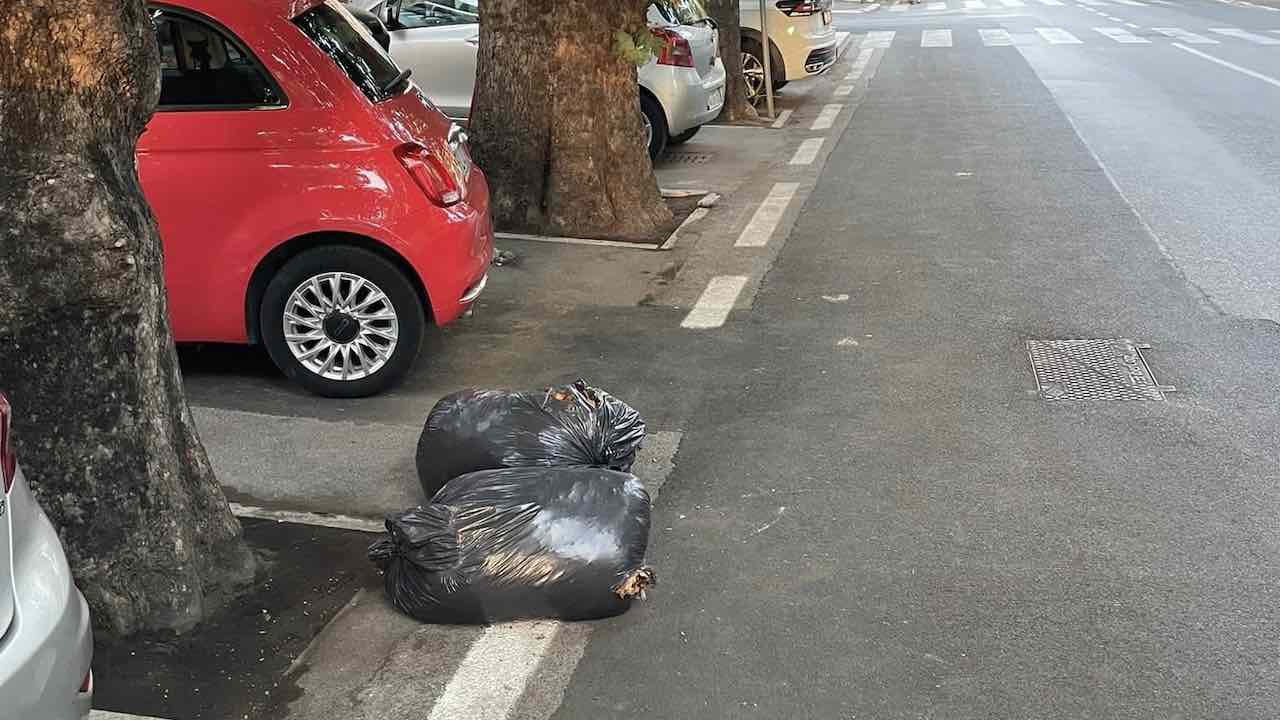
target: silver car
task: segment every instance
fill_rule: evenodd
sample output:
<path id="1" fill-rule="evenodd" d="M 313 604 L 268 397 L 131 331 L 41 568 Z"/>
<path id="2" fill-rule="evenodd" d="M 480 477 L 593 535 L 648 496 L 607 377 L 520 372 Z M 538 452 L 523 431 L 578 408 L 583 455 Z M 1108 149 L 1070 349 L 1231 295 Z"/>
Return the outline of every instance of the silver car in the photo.
<path id="1" fill-rule="evenodd" d="M 14 456 L 10 433 L 12 410 L 6 398 L 0 393 L 0 477 L 5 492 L 0 497 L 0 717 L 27 720 L 78 720 L 90 713 L 93 689 L 91 665 L 93 643 L 89 612 L 82 595 L 75 586 L 57 533 L 32 495 Z"/>
<path id="2" fill-rule="evenodd" d="M 717 117 L 724 102 L 725 70 L 718 57 L 718 32 L 698 0 L 652 0 L 646 14 L 652 31 L 663 43 L 662 49 L 638 71 L 642 105 L 651 158 L 657 158 L 668 144 L 679 144 L 693 137 L 699 127 Z M 399 65 L 412 70 L 415 82 L 445 114 L 455 118 L 469 117 L 475 79 L 479 12 L 478 0 L 354 0 L 353 5 L 376 13 L 386 24 L 391 36 L 390 53 Z"/>

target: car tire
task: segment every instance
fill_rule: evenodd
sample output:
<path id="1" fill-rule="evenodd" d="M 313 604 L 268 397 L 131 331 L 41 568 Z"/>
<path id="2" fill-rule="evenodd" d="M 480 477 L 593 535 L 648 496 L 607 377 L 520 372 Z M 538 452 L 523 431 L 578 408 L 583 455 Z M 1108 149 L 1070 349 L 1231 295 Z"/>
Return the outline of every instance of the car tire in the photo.
<path id="1" fill-rule="evenodd" d="M 336 245 L 308 249 L 285 262 L 268 284 L 259 310 L 261 338 L 272 360 L 286 376 L 314 394 L 341 399 L 374 395 L 396 384 L 412 367 L 418 355 L 426 327 L 426 313 L 415 286 L 399 267 L 375 252 L 354 246 Z"/>
<path id="2" fill-rule="evenodd" d="M 670 137 L 668 141 L 668 145 L 680 145 L 691 139 L 697 134 L 701 127 L 702 126 L 696 126 L 682 133 Z"/>
<path id="3" fill-rule="evenodd" d="M 641 111 L 648 137 L 648 151 L 651 162 L 656 162 L 668 144 L 669 138 L 669 133 L 664 110 L 656 100 L 643 92 L 640 97 Z"/>

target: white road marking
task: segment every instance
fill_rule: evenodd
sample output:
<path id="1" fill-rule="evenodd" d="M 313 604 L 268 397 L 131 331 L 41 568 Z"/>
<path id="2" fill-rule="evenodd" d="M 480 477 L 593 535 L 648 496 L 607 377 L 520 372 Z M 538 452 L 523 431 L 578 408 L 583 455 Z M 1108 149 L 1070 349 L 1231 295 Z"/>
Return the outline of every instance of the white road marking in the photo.
<path id="1" fill-rule="evenodd" d="M 297 524 L 326 527 L 373 533 L 385 532 L 385 524 L 382 520 L 344 515 L 278 510 L 242 505 L 238 503 L 229 503 L 230 508 L 236 517 L 245 517 Z"/>
<path id="2" fill-rule="evenodd" d="M 947 6 L 946 2 L 931 2 L 927 4 L 927 9 L 933 11 L 946 10 Z"/>
<path id="3" fill-rule="evenodd" d="M 845 97 L 851 94 L 854 88 L 853 84 L 843 84 L 838 86 L 837 86 L 833 92 L 833 96 L 838 97 Z"/>
<path id="4" fill-rule="evenodd" d="M 1136 29 L 1140 29 L 1141 26 L 1137 24 L 1129 22 L 1125 22 L 1124 25 L 1130 28 Z"/>
<path id="5" fill-rule="evenodd" d="M 813 122 L 811 126 L 812 131 L 823 130 L 830 129 L 844 106 L 840 104 L 826 104 L 823 108 Z"/>
<path id="6" fill-rule="evenodd" d="M 431 710 L 428 720 L 454 720 L 508 717 L 525 691 L 529 678 L 533 675 L 559 629 L 558 624 L 550 620 L 501 624 L 488 627 L 471 647 Z"/>
<path id="7" fill-rule="evenodd" d="M 1175 47 L 1240 73 L 1262 81 L 1280 89 L 1280 80 L 1216 57 L 1190 47 L 1185 46 L 1178 43 L 1171 43 Z"/>
<path id="8" fill-rule="evenodd" d="M 816 158 L 821 149 L 824 142 L 824 138 L 819 137 L 804 140 L 798 148 L 789 162 L 790 165 L 810 165 Z"/>
<path id="9" fill-rule="evenodd" d="M 905 11 L 909 9 L 909 5 L 900 3 L 889 7 L 887 11 L 894 12 L 901 12 Z"/>
<path id="10" fill-rule="evenodd" d="M 689 329 L 709 329 L 722 326 L 736 303 L 738 297 L 749 279 L 747 276 L 717 276 L 712 278 L 692 309 L 681 323 L 682 327 Z M 505 717 L 501 715 L 493 717 Z"/>
<path id="11" fill-rule="evenodd" d="M 1115 2 L 1126 5 L 1132 6 L 1143 7 L 1147 7 L 1147 4 L 1143 2 L 1139 2 L 1138 0 L 1112 0 Z"/>
<path id="12" fill-rule="evenodd" d="M 921 38 L 921 47 L 952 47 L 952 33 L 950 29 L 933 29 L 931 30 L 923 30 Z"/>
<path id="13" fill-rule="evenodd" d="M 848 73 L 845 78 L 848 81 L 854 81 L 861 77 L 874 53 L 874 49 L 866 48 L 861 50 L 852 64 Z"/>
<path id="14" fill-rule="evenodd" d="M 1100 0 L 1078 0 L 1082 5 L 1091 6 L 1102 6 L 1106 4 Z"/>
<path id="15" fill-rule="evenodd" d="M 1149 40 L 1134 35 L 1126 29 L 1117 27 L 1099 27 L 1093 29 L 1097 32 L 1119 43 L 1126 44 L 1149 44 Z"/>
<path id="16" fill-rule="evenodd" d="M 149 716 L 144 716 L 118 713 L 101 710 L 91 710 L 87 720 L 163 720 L 160 718 L 156 718 Z"/>
<path id="17" fill-rule="evenodd" d="M 1102 15 L 1107 19 L 1113 22 L 1122 23 L 1124 22 L 1123 19 L 1116 17 L 1108 15 Z"/>
<path id="18" fill-rule="evenodd" d="M 1082 44 L 1082 41 L 1066 30 L 1061 28 L 1043 27 L 1039 27 L 1034 29 L 1040 36 L 1050 44 Z"/>
<path id="19" fill-rule="evenodd" d="M 798 182 L 781 182 L 774 185 L 765 199 L 757 209 L 735 243 L 735 247 L 762 247 L 767 245 L 788 207 L 798 190 Z"/>
<path id="20" fill-rule="evenodd" d="M 785 109 L 780 112 L 771 127 L 775 129 L 781 129 L 788 121 L 793 113 L 793 109 Z"/>
<path id="21" fill-rule="evenodd" d="M 987 6 L 983 0 L 964 0 L 964 7 L 967 9 L 985 9 Z"/>
<path id="22" fill-rule="evenodd" d="M 1059 0 L 1039 0 L 1040 3 L 1049 6 L 1062 6 L 1065 4 Z"/>
<path id="23" fill-rule="evenodd" d="M 1249 32 L 1236 28 L 1209 28 L 1209 31 L 1214 33 L 1246 40 L 1259 45 L 1280 45 L 1280 39 L 1273 38 Z"/>
<path id="24" fill-rule="evenodd" d="M 1001 0 L 1005 6 L 1010 7 L 1024 7 L 1025 3 L 1021 0 Z"/>
<path id="25" fill-rule="evenodd" d="M 872 31 L 867 33 L 866 37 L 862 45 L 863 48 L 879 48 L 886 49 L 890 47 L 896 34 L 896 31 Z"/>
<path id="26" fill-rule="evenodd" d="M 1153 30 L 1169 37 L 1186 43 L 1195 44 L 1221 44 L 1217 40 L 1178 28 L 1153 28 Z"/>
<path id="27" fill-rule="evenodd" d="M 1013 41 L 1012 37 L 1008 31 L 1003 29 L 978 29 L 984 46 L 1013 46 Z"/>

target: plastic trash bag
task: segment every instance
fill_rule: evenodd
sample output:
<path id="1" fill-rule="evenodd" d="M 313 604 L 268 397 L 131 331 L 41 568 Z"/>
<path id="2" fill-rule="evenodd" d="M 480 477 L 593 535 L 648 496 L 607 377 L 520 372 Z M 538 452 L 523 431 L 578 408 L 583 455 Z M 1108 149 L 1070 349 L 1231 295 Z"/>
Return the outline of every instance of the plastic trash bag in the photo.
<path id="1" fill-rule="evenodd" d="M 440 399 L 428 416 L 417 447 L 416 461 L 419 478 L 427 499 L 431 499 L 444 484 L 459 475 L 480 470 L 509 467 L 596 466 L 629 472 L 645 434 L 645 425 L 638 412 L 624 402 L 580 380 L 573 384 L 534 392 L 467 389 Z"/>
<path id="2" fill-rule="evenodd" d="M 384 587 L 391 602 L 404 613 L 427 623 L 487 623 L 525 618 L 592 619 L 621 614 L 656 581 L 653 571 L 644 564 L 650 525 L 650 497 L 638 479 L 627 473 L 597 468 L 517 468 L 475 472 L 451 480 L 429 504 L 386 516 L 387 535 L 370 545 L 369 558 L 385 572 Z"/>

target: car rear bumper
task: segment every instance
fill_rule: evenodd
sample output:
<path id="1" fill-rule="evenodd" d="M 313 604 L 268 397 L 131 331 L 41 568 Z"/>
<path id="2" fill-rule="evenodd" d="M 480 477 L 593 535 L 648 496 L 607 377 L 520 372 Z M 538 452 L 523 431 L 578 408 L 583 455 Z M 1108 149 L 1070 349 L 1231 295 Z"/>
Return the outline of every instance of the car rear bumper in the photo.
<path id="1" fill-rule="evenodd" d="M 73 583 L 57 533 L 31 495 L 20 475 L 9 495 L 10 521 L 24 523 L 22 544 L 13 546 L 13 589 L 15 600 L 15 615 L 13 623 L 0 641 L 0 705 L 6 717 L 52 720 L 79 720 L 88 713 L 92 700 L 92 689 L 80 693 L 81 683 L 89 672 L 93 649 L 90 615 L 85 600 Z"/>
<path id="2" fill-rule="evenodd" d="M 417 222 L 403 235 L 406 239 L 406 256 L 421 279 L 426 290 L 433 322 L 438 325 L 446 325 L 464 314 L 487 284 L 487 272 L 493 256 L 493 230 L 490 217 L 488 187 L 481 170 L 474 169 L 469 183 L 466 200 L 446 209 L 444 223 L 437 214 L 430 222 Z"/>
<path id="3" fill-rule="evenodd" d="M 771 36 L 771 40 L 778 48 L 785 66 L 785 79 L 790 81 L 802 79 L 823 72 L 833 65 L 838 56 L 838 38 L 833 24 L 817 29 Z M 815 64 L 814 57 L 823 59 Z"/>
<path id="4" fill-rule="evenodd" d="M 727 75 L 721 61 L 717 58 L 709 70 L 701 76 L 695 68 L 655 65 L 644 68 L 641 84 L 655 96 L 664 109 L 670 135 L 677 135 L 712 121 L 719 115 L 724 103 L 725 87 Z"/>

